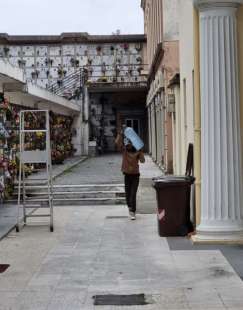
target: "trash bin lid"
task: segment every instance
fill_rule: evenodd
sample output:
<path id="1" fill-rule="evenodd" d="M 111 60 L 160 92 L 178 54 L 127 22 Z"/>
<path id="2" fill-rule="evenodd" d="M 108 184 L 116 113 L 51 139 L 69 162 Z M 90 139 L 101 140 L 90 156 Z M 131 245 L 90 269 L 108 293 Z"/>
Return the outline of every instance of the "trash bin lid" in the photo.
<path id="1" fill-rule="evenodd" d="M 158 188 L 164 187 L 167 186 L 181 186 L 190 184 L 190 185 L 194 183 L 195 179 L 194 177 L 188 176 L 179 176 L 171 175 L 167 175 L 165 176 L 157 177 L 152 179 L 152 183 L 153 187 Z"/>

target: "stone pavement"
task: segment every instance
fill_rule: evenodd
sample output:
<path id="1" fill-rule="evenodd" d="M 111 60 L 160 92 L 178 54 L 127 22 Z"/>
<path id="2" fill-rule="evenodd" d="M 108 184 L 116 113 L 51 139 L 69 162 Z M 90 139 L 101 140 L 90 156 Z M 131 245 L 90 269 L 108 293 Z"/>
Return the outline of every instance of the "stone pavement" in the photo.
<path id="1" fill-rule="evenodd" d="M 17 207 L 16 205 L 12 205 L 6 204 L 2 205 L 0 202 L 0 240 L 3 238 L 15 227 L 17 219 Z M 87 158 L 85 157 L 72 157 L 70 158 L 65 160 L 63 164 L 61 165 L 53 165 L 53 177 L 54 179 L 60 175 L 81 164 Z M 37 173 L 31 176 L 31 178 L 42 178 L 44 175 L 44 173 L 40 172 Z"/>
<path id="2" fill-rule="evenodd" d="M 121 154 L 115 154 L 113 155 L 106 155 L 99 157 L 86 159 L 85 157 L 73 157 L 64 161 L 64 164 L 60 165 L 53 165 L 53 176 L 55 184 L 83 184 L 106 183 L 110 184 L 117 183 L 123 183 L 123 176 L 120 170 L 121 162 Z M 150 157 L 146 155 L 146 164 L 141 166 L 141 184 L 138 193 L 138 209 L 140 213 L 155 213 L 156 209 L 155 193 L 151 186 L 151 178 L 161 174 L 160 170 L 157 167 L 152 161 Z M 16 205 L 0 205 L 0 241 L 10 231 L 16 226 L 16 219 L 17 209 Z M 39 173 L 32 175 L 31 178 L 42 178 L 44 173 L 40 172 Z"/>
<path id="3" fill-rule="evenodd" d="M 118 183 L 123 183 L 123 175 L 121 172 L 121 164 L 122 158 L 121 154 L 108 154 L 89 159 L 65 173 L 65 179 L 62 175 L 55 180 L 55 184 L 96 184 L 103 183 L 107 184 Z M 140 164 L 141 175 L 141 179 L 147 180 L 151 180 L 151 178 L 162 174 L 158 167 L 154 164 L 150 157 L 151 156 L 146 156 L 146 160 L 145 164 Z M 148 184 L 151 185 L 151 182 Z"/>
<path id="4" fill-rule="evenodd" d="M 124 182 L 124 178 L 121 172 L 121 164 L 122 158 L 121 154 L 110 154 L 93 158 L 89 158 L 84 162 L 59 177 L 55 180 L 54 184 L 120 184 Z M 158 168 L 152 160 L 150 156 L 146 156 L 146 160 L 145 164 L 140 164 L 140 184 L 137 197 L 137 209 L 139 213 L 150 214 L 156 212 L 156 197 L 154 189 L 151 186 L 151 182 L 152 178 L 158 176 L 162 175 L 162 171 Z"/>
<path id="5" fill-rule="evenodd" d="M 4 205 L 0 205 L 0 240 L 6 236 L 13 228 L 16 224 L 17 214 L 17 206 L 15 205 L 7 205 L 9 206 Z"/>
<path id="6" fill-rule="evenodd" d="M 55 233 L 50 233 L 47 226 L 27 226 L 17 235 L 14 231 L 6 238 L 0 242 L 0 262 L 11 266 L 0 277 L 0 310 L 73 310 L 108 309 L 131 310 L 139 309 L 143 310 L 184 309 L 202 310 L 231 309 L 243 309 L 243 284 L 220 251 L 171 251 L 166 238 L 157 237 L 156 215 L 138 215 L 137 221 L 130 221 L 127 217 L 127 211 L 125 206 L 117 205 L 113 206 L 100 206 L 64 207 L 55 209 Z M 112 294 L 132 294 L 145 293 L 150 304 L 145 306 L 94 306 L 92 297 L 96 294 Z"/>
<path id="7" fill-rule="evenodd" d="M 64 173 L 68 173 L 71 169 L 75 169 L 75 167 L 83 163 L 87 158 L 87 156 L 75 156 L 65 159 L 63 163 L 58 165 L 52 165 L 52 178 L 55 179 L 60 176 L 64 174 Z M 31 176 L 32 179 L 46 178 L 46 172 L 42 171 L 32 175 Z"/>

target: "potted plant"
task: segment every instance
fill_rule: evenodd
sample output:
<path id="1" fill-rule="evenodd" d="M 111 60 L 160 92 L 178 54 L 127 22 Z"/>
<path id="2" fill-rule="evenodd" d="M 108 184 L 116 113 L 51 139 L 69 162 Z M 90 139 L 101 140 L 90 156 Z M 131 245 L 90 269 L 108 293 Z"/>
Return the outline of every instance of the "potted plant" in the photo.
<path id="1" fill-rule="evenodd" d="M 57 70 L 59 77 L 62 77 L 64 75 L 64 71 L 62 67 L 60 66 L 59 65 L 58 72 Z"/>
<path id="2" fill-rule="evenodd" d="M 52 67 L 53 63 L 53 59 L 50 58 L 46 58 L 45 61 L 46 66 L 51 65 Z"/>
<path id="3" fill-rule="evenodd" d="M 5 56 L 8 56 L 10 50 L 9 47 L 5 46 L 3 49 Z"/>
<path id="4" fill-rule="evenodd" d="M 35 79 L 36 77 L 36 71 L 32 71 L 31 74 L 32 79 Z"/>
<path id="5" fill-rule="evenodd" d="M 110 46 L 111 53 L 114 54 L 115 47 L 114 46 Z"/>
<path id="6" fill-rule="evenodd" d="M 116 73 L 116 75 L 117 77 L 120 73 L 120 67 L 118 66 L 117 65 L 115 69 Z"/>
<path id="7" fill-rule="evenodd" d="M 129 48 L 129 44 L 127 43 L 125 43 L 124 46 L 123 46 L 125 51 L 127 51 Z"/>
<path id="8" fill-rule="evenodd" d="M 92 75 L 93 73 L 93 68 L 91 67 L 89 67 L 88 70 L 89 75 Z"/>
<path id="9" fill-rule="evenodd" d="M 40 72 L 39 70 L 36 70 L 36 76 L 38 79 Z"/>
<path id="10" fill-rule="evenodd" d="M 143 46 L 139 43 L 137 43 L 135 47 L 135 48 L 137 51 L 141 51 L 142 47 Z"/>
<path id="11" fill-rule="evenodd" d="M 21 68 L 22 66 L 22 60 L 19 59 L 18 62 L 19 67 Z"/>
<path id="12" fill-rule="evenodd" d="M 98 56 L 99 55 L 100 55 L 102 48 L 101 46 L 97 46 L 96 48 Z"/>
<path id="13" fill-rule="evenodd" d="M 75 63 L 75 59 L 72 57 L 70 60 L 71 65 L 74 67 Z"/>
<path id="14" fill-rule="evenodd" d="M 102 72 L 105 76 L 106 70 L 106 65 L 107 64 L 103 63 L 101 69 Z"/>

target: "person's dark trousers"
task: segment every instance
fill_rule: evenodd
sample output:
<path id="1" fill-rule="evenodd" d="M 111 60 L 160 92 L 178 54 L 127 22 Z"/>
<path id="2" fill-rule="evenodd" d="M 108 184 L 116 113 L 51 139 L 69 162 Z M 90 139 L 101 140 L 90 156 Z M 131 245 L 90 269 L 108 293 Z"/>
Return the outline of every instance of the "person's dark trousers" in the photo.
<path id="1" fill-rule="evenodd" d="M 124 180 L 125 182 L 125 186 L 126 200 L 128 208 L 130 212 L 136 212 L 136 196 L 138 188 L 139 183 L 139 179 L 140 175 L 138 174 L 134 175 L 130 174 L 125 174 Z"/>

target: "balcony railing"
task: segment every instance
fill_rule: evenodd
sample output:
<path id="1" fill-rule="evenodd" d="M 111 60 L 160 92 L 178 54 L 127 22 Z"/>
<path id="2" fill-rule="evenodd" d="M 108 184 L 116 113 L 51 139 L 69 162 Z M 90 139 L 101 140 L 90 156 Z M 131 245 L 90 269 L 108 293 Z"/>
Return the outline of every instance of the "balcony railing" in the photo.
<path id="1" fill-rule="evenodd" d="M 73 98 L 80 95 L 81 92 L 84 85 L 86 85 L 89 87 L 100 87 L 109 85 L 114 88 L 127 88 L 136 86 L 137 87 L 147 87 L 147 71 L 148 65 L 142 64 L 117 64 L 115 65 L 88 65 L 84 67 L 79 68 L 73 73 L 69 75 L 64 77 L 60 76 L 57 81 L 48 87 L 48 89 L 56 94 L 69 98 Z"/>

